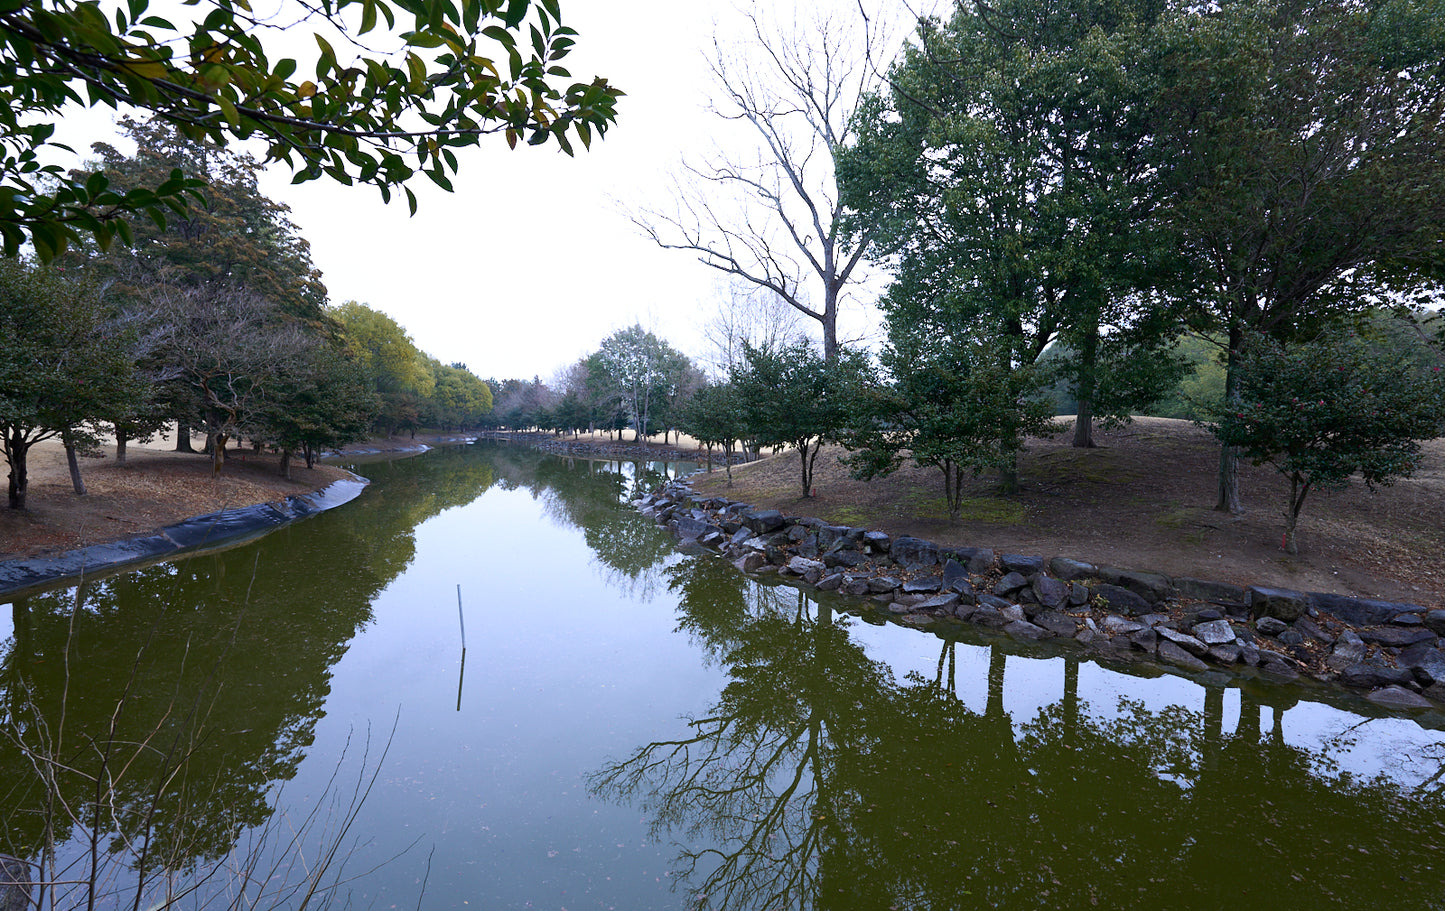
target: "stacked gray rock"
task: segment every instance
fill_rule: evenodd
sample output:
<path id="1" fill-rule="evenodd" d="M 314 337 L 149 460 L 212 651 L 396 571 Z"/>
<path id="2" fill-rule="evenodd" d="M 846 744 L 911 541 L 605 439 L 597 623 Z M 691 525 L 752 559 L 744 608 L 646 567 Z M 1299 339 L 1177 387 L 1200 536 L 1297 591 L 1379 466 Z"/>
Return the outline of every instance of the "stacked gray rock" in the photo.
<path id="1" fill-rule="evenodd" d="M 1384 706 L 1406 709 L 1445 701 L 1445 610 L 1428 610 L 1412 605 L 1266 587 L 1248 587 L 1098 565 L 1068 558 L 998 553 L 983 547 L 945 547 L 920 539 L 824 523 L 716 498 L 699 498 L 684 481 L 672 483 L 634 503 L 643 514 L 670 528 L 683 542 L 716 550 L 747 574 L 775 573 L 800 584 L 865 599 L 911 626 L 960 621 L 997 629 L 1019 640 L 1071 639 L 1106 657 L 1156 660 L 1195 672 L 1224 668 L 1287 682 L 1308 675 L 1371 691 L 1369 698 Z"/>

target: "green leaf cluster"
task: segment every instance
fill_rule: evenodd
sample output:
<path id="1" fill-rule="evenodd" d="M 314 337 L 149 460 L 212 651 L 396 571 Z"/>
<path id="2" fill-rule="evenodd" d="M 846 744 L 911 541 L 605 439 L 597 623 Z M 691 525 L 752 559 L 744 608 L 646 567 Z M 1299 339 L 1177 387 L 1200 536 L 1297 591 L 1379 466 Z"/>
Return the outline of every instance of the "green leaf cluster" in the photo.
<path id="1" fill-rule="evenodd" d="M 759 448 L 793 447 L 799 454 L 803 497 L 812 496 L 813 468 L 823 443 L 840 440 L 855 416 L 857 396 L 868 370 L 866 359 L 860 352 L 843 347 L 831 361 L 818 353 L 808 342 L 796 342 L 773 349 L 757 349 L 744 341 L 744 361 L 732 370 L 730 379 L 747 434 Z"/>
<path id="2" fill-rule="evenodd" d="M 38 442 L 66 434 L 89 422 L 112 420 L 124 414 L 139 400 L 143 392 L 133 364 L 127 359 L 126 329 L 112 323 L 95 287 L 69 278 L 60 272 L 0 256 L 0 337 L 6 340 L 0 347 L 0 437 L 9 467 L 8 502 L 13 509 L 26 507 L 28 450 Z"/>
<path id="3" fill-rule="evenodd" d="M 1294 552 L 1296 524 L 1308 493 L 1316 489 L 1344 486 L 1357 473 L 1368 486 L 1387 485 L 1414 472 L 1421 459 L 1420 442 L 1445 434 L 1445 370 L 1439 357 L 1432 363 L 1403 363 L 1398 349 L 1356 332 L 1332 331 L 1306 342 L 1286 347 L 1266 336 L 1251 336 L 1241 366 L 1238 398 L 1211 428 L 1223 444 L 1234 447 L 1257 464 L 1269 463 L 1291 480 L 1290 502 L 1286 514 L 1286 547 Z"/>
<path id="4" fill-rule="evenodd" d="M 562 63 L 575 44 L 576 31 L 562 24 L 557 0 L 331 0 L 306 5 L 303 24 L 313 27 L 317 53 L 307 72 L 295 58 L 273 59 L 262 38 L 272 26 L 244 0 L 216 0 L 191 22 L 172 22 L 151 12 L 149 0 L 129 0 L 108 17 L 96 0 L 42 0 L 0 4 L 0 238 L 11 256 L 28 240 L 47 260 L 88 232 L 104 247 L 117 238 L 128 240 L 123 216 L 141 211 L 160 221 L 182 208 L 198 184 L 180 175 L 119 193 L 102 178 L 78 180 L 43 162 L 43 148 L 55 144 L 53 125 L 68 105 L 130 107 L 151 112 L 192 140 L 224 145 L 231 140 L 259 139 L 267 143 L 267 161 L 284 162 L 301 182 L 327 177 L 345 185 L 370 183 L 387 201 L 400 189 L 414 213 L 417 197 L 407 184 L 419 173 L 448 192 L 459 166 L 457 152 L 495 133 L 512 146 L 553 141 L 569 155 L 614 123 L 620 91 L 601 78 L 576 83 Z M 372 43 L 394 45 L 383 53 L 369 49 Z"/>

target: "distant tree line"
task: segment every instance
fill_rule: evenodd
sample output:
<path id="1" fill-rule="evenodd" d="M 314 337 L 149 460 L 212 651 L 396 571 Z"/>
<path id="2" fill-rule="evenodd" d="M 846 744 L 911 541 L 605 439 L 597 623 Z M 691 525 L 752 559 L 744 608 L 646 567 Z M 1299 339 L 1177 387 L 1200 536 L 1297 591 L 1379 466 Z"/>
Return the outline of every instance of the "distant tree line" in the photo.
<path id="1" fill-rule="evenodd" d="M 295 454 L 310 467 L 318 453 L 377 433 L 413 432 L 420 426 L 475 427 L 491 409 L 491 390 L 462 364 L 444 364 L 418 350 L 394 320 L 357 302 L 330 307 L 325 286 L 287 209 L 259 192 L 255 159 L 184 138 L 163 122 L 125 120 L 122 127 L 137 147 L 133 156 L 97 143 L 93 172 L 102 172 L 113 189 L 150 185 L 176 170 L 205 184 L 199 201 L 161 218 L 132 218 L 127 225 L 129 247 L 77 243 L 46 265 L 7 256 L 0 265 L 0 428 L 9 470 L 8 505 L 24 509 L 28 484 L 27 455 L 36 442 L 59 438 L 66 448 L 76 493 L 85 493 L 76 455 L 95 449 L 104 434 L 114 438 L 117 461 L 125 461 L 128 442 L 146 442 L 175 429 L 177 449 L 190 452 L 192 431 L 202 433 L 216 472 L 222 471 L 228 444 L 239 441 L 278 449 L 287 476 Z"/>

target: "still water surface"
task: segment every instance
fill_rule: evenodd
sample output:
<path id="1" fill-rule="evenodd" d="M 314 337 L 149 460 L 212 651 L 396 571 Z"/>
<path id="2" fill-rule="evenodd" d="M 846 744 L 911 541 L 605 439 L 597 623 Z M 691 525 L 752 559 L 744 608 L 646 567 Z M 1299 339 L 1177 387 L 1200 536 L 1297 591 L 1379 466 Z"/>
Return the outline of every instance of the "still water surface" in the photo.
<path id="1" fill-rule="evenodd" d="M 26 598 L 0 614 L 0 851 L 39 860 L 45 840 L 34 755 L 63 756 L 67 770 L 98 762 L 109 742 L 147 743 L 127 765 L 111 759 L 115 799 L 135 844 L 157 769 L 178 769 L 147 851 L 179 868 L 231 870 L 255 856 L 253 892 L 268 871 L 273 891 L 337 843 L 340 890 L 356 908 L 722 909 L 1197 908 L 1445 908 L 1445 739 L 1426 722 L 1368 714 L 1312 690 L 1146 675 L 963 630 L 944 637 L 849 614 L 847 602 L 745 579 L 715 556 L 677 553 L 668 537 L 624 505 L 636 490 L 678 470 L 673 466 L 562 459 L 503 444 L 480 444 L 351 466 L 375 482 L 358 501 L 244 546 Z M 58 863 L 84 858 L 88 817 L 59 825 Z M 82 809 L 95 788 L 80 772 L 56 777 L 63 801 Z M 235 895 L 235 874 L 213 876 L 190 901 Z M 111 837 L 99 849 L 127 856 Z"/>

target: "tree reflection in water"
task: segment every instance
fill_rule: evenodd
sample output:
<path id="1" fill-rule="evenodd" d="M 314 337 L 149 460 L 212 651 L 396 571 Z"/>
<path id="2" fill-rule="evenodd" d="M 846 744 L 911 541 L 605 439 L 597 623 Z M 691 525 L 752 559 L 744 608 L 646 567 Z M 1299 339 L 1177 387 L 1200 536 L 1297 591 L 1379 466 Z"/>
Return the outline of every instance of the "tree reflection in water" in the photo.
<path id="1" fill-rule="evenodd" d="M 45 863 L 53 879 L 78 881 L 70 896 L 83 906 L 119 889 L 148 902 L 184 877 L 224 892 L 237 886 L 230 874 L 215 875 L 222 865 L 265 863 L 258 855 L 245 856 L 247 831 L 253 846 L 273 820 L 280 783 L 292 779 L 305 756 L 330 690 L 331 669 L 372 617 L 372 601 L 415 557 L 415 527 L 440 512 L 480 498 L 495 480 L 488 464 L 445 450 L 404 466 L 377 463 L 366 470 L 387 479 L 345 509 L 281 530 L 243 547 L 202 554 L 12 601 L 13 637 L 0 643 L 0 851 Z M 289 829 L 340 824 L 351 810 L 343 803 L 284 823 Z M 317 572 L 326 566 L 345 566 L 346 572 Z"/>
<path id="2" fill-rule="evenodd" d="M 675 840 L 679 883 L 699 909 L 1051 907 L 1363 907 L 1377 900 L 1381 883 L 1408 883 L 1400 902 L 1406 907 L 1440 908 L 1445 809 L 1440 790 L 1414 792 L 1381 776 L 1367 780 L 1340 772 L 1332 751 L 1348 748 L 1344 741 L 1316 751 L 1285 743 L 1281 720 L 1291 698 L 1273 706 L 1274 724 L 1264 730 L 1262 697 L 1288 691 L 1244 687 L 1235 729 L 1226 734 L 1223 688 L 1205 688 L 1202 712 L 1175 705 L 1156 711 L 1127 696 L 1107 718 L 1079 698 L 1080 663 L 1072 658 L 1054 659 L 1062 670 L 1062 697 L 1019 725 L 1004 710 L 1010 644 L 997 638 L 981 646 L 942 639 L 935 673 L 897 679 L 848 633 L 855 619 L 836 615 L 828 596 L 818 600 L 788 587 L 721 579 L 733 570 L 714 557 L 697 556 L 667 567 L 670 588 L 679 596 L 679 623 L 726 669 L 729 679 L 712 711 L 687 721 L 687 736 L 653 742 L 592 774 L 593 794 L 643 807 L 658 840 Z M 980 713 L 958 697 L 957 650 L 987 648 L 987 699 Z"/>

